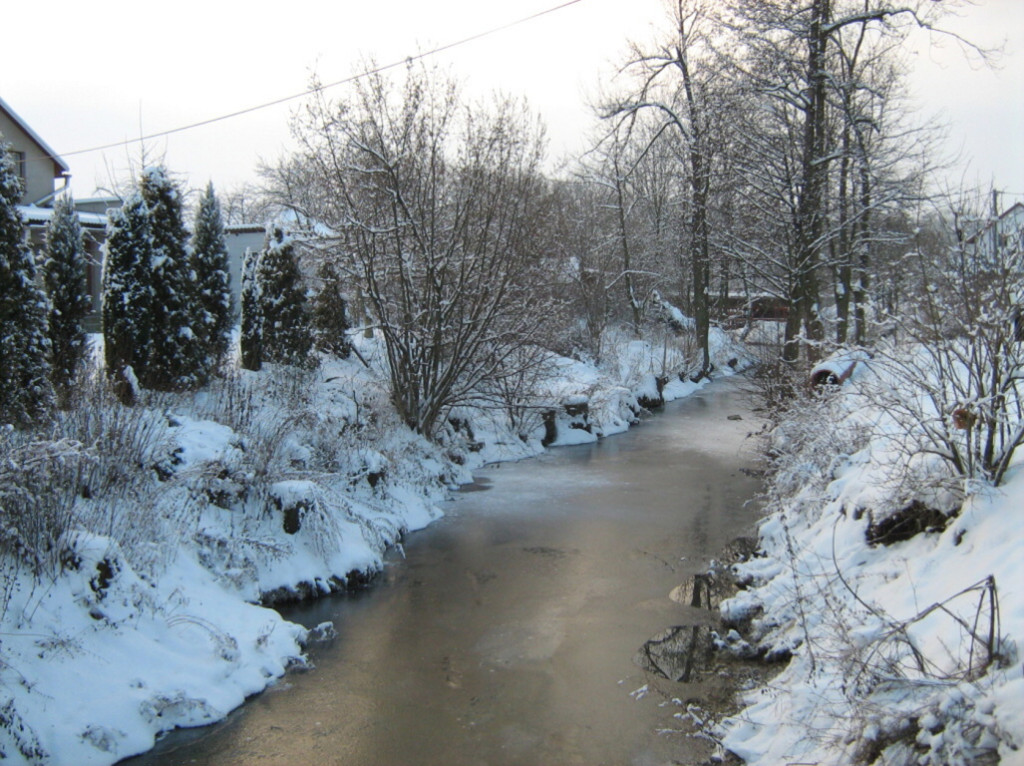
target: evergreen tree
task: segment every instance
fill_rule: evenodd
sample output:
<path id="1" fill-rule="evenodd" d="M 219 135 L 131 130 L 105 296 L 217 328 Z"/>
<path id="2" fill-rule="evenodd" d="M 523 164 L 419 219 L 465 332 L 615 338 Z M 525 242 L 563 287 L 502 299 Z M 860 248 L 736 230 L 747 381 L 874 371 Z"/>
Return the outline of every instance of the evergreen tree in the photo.
<path id="1" fill-rule="evenodd" d="M 81 369 L 86 349 L 86 335 L 82 322 L 92 309 L 88 288 L 88 266 L 82 232 L 71 197 L 63 197 L 56 202 L 53 215 L 47 231 L 47 259 L 44 265 L 44 281 L 50 300 L 48 328 L 51 347 L 51 378 L 59 406 L 68 407 L 74 383 Z"/>
<path id="2" fill-rule="evenodd" d="M 312 319 L 315 337 L 315 345 L 318 350 L 343 358 L 348 358 L 353 348 L 347 334 L 350 326 L 347 314 L 347 301 L 342 293 L 341 282 L 336 269 L 328 261 L 323 261 L 318 270 L 320 288 L 313 302 Z"/>
<path id="3" fill-rule="evenodd" d="M 0 143 L 0 425 L 12 424 L 18 427 L 28 427 L 43 420 L 52 405 L 53 395 L 49 380 L 50 367 L 48 361 L 49 343 L 46 326 L 47 301 L 44 293 L 36 286 L 36 268 L 34 258 L 25 241 L 25 229 L 17 205 L 21 195 L 22 185 L 6 143 Z"/>
<path id="4" fill-rule="evenodd" d="M 257 371 L 261 369 L 263 356 L 263 327 L 264 323 L 262 311 L 261 284 L 259 277 L 261 254 L 247 249 L 244 255 L 242 269 L 240 304 L 241 314 L 241 327 L 240 344 L 241 366 L 248 370 Z"/>
<path id="5" fill-rule="evenodd" d="M 266 242 L 258 271 L 263 319 L 263 352 L 264 360 L 272 363 L 302 365 L 309 362 L 312 345 L 312 335 L 304 290 L 292 239 L 277 224 L 268 228 Z"/>
<path id="6" fill-rule="evenodd" d="M 127 199 L 122 207 L 111 214 L 108 220 L 103 278 L 102 324 L 106 370 L 122 403 L 131 404 L 134 398 L 137 369 L 144 365 L 152 333 L 152 294 L 149 282 L 152 247 L 149 210 L 141 196 L 137 192 Z"/>
<path id="7" fill-rule="evenodd" d="M 192 268 L 195 274 L 195 285 L 202 314 L 196 330 L 200 336 L 200 343 L 205 353 L 204 366 L 207 371 L 215 371 L 223 364 L 229 347 L 233 313 L 228 256 L 220 205 L 211 182 L 203 195 L 196 217 L 192 242 Z"/>
<path id="8" fill-rule="evenodd" d="M 139 190 L 149 212 L 152 247 L 149 268 L 149 282 L 151 286 L 151 332 L 144 363 L 135 370 L 142 387 L 160 390 L 184 390 L 196 388 L 204 383 L 207 377 L 203 364 L 204 354 L 197 328 L 201 323 L 196 304 L 195 283 L 189 256 L 188 239 L 182 218 L 181 192 L 163 167 L 151 167 L 144 170 Z"/>

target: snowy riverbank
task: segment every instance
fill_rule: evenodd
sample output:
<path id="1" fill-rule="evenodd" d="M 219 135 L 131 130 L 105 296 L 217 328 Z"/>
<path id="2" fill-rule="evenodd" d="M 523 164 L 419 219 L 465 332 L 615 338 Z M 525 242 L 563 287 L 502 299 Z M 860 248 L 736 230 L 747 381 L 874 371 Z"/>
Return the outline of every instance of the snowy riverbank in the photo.
<path id="1" fill-rule="evenodd" d="M 759 546 L 763 554 L 735 567 L 735 573 L 750 586 L 722 605 L 722 618 L 742 629 L 758 653 L 792 660 L 769 684 L 745 695 L 746 708 L 718 729 L 724 746 L 753 765 L 774 766 L 781 763 L 860 764 L 1024 764 L 1024 680 L 1018 643 L 1024 632 L 1024 564 L 1021 557 L 1024 466 L 1019 455 L 1002 487 L 966 486 L 966 502 L 953 484 L 933 480 L 942 474 L 934 458 L 921 453 L 906 463 L 906 433 L 877 402 L 876 389 L 893 385 L 887 375 L 859 367 L 847 385 L 795 412 L 774 431 L 771 444 L 779 471 L 769 488 L 769 515 L 761 522 Z"/>
<path id="2" fill-rule="evenodd" d="M 511 433 L 500 410 L 458 411 L 440 445 L 428 442 L 400 424 L 387 401 L 373 341 L 361 341 L 368 368 L 356 360 L 326 360 L 317 370 L 270 369 L 225 380 L 193 397 L 154 396 L 133 411 L 111 409 L 91 423 L 81 414 L 42 449 L 41 442 L 6 446 L 11 475 L 42 455 L 51 476 L 75 475 L 71 494 L 39 490 L 40 514 L 63 530 L 60 548 L 42 554 L 34 567 L 7 560 L 0 641 L 0 753 L 11 763 L 108 764 L 149 748 L 162 730 L 212 723 L 303 660 L 303 644 L 317 638 L 256 602 L 326 593 L 379 572 L 386 549 L 441 516 L 436 504 L 484 462 L 530 457 L 550 445 L 581 443 L 626 430 L 643 412 L 637 401 L 687 397 L 703 384 L 657 378 L 685 360 L 670 346 L 622 339 L 603 366 L 560 358 L 535 392 L 548 407 L 536 409 L 527 435 Z M 722 369 L 743 354 L 719 333 L 713 361 Z M 89 433 L 92 443 L 65 437 Z"/>

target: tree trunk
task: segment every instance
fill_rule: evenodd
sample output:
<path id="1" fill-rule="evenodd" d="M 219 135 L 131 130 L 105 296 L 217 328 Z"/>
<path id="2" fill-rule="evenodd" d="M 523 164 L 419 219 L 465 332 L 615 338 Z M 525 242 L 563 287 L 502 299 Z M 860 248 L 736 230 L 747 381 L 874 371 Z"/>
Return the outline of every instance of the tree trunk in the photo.
<path id="1" fill-rule="evenodd" d="M 853 296 L 854 312 L 854 342 L 860 346 L 865 342 L 867 333 L 866 305 L 870 284 L 870 219 L 872 200 L 872 188 L 869 170 L 865 153 L 862 150 L 860 160 L 861 166 L 860 170 L 861 178 L 860 218 L 857 229 L 856 245 L 857 249 L 856 274 Z"/>
<path id="2" fill-rule="evenodd" d="M 842 156 L 840 164 L 837 208 L 839 230 L 836 256 L 832 259 L 835 263 L 835 299 L 837 319 L 836 340 L 837 344 L 844 344 L 848 340 L 852 286 L 852 242 L 854 238 L 851 231 L 853 227 L 850 220 L 850 188 L 851 138 L 848 124 L 842 131 Z"/>
<path id="3" fill-rule="evenodd" d="M 632 260 L 629 242 L 626 215 L 626 203 L 623 191 L 624 182 L 619 166 L 618 158 L 616 157 L 614 162 L 616 201 L 619 229 L 624 283 L 631 312 L 634 335 L 638 338 L 641 336 L 642 308 L 636 296 L 632 270 Z"/>
<path id="4" fill-rule="evenodd" d="M 817 357 L 819 342 L 823 340 L 824 333 L 819 312 L 819 293 L 818 270 L 825 223 L 825 200 L 828 178 L 826 100 L 827 73 L 825 69 L 825 56 L 828 37 L 826 25 L 830 17 L 830 0 L 814 0 L 811 9 L 811 22 L 808 36 L 807 83 L 804 111 L 804 126 L 802 160 L 802 186 L 797 219 L 798 251 L 796 268 L 797 284 L 797 298 L 809 347 L 808 353 L 811 358 Z"/>
<path id="5" fill-rule="evenodd" d="M 683 81 L 690 117 L 689 163 L 693 202 L 691 217 L 691 251 L 694 301 L 693 308 L 697 341 L 702 350 L 701 376 L 707 375 L 711 369 L 709 342 L 710 318 L 710 261 L 708 207 L 710 188 L 710 158 L 708 154 L 708 138 L 704 129 L 705 119 L 704 106 L 696 98 L 686 55 L 685 37 L 677 50 L 677 58 Z"/>

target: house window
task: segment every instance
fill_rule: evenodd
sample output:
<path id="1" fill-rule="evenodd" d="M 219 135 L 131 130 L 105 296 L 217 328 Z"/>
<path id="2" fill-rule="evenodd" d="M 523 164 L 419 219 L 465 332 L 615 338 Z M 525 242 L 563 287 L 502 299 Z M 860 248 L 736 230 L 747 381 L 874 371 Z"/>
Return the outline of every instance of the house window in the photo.
<path id="1" fill-rule="evenodd" d="M 26 156 L 25 152 L 16 151 L 12 151 L 11 154 L 13 158 L 18 176 L 22 179 L 26 179 Z"/>

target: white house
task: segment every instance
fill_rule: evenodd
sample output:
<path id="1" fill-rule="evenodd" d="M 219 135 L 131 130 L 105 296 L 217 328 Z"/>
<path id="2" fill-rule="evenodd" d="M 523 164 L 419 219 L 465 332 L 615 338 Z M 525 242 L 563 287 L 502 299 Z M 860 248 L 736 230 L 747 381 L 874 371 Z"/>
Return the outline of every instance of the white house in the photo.
<path id="1" fill-rule="evenodd" d="M 975 245 L 980 254 L 994 254 L 1012 247 L 1018 251 L 1024 249 L 1024 202 L 1018 202 L 1000 214 L 984 222 L 980 229 L 966 240 L 968 244 Z"/>
<path id="2" fill-rule="evenodd" d="M 1024 253 L 1024 203 L 1018 202 L 1002 213 L 988 220 L 972 235 L 965 242 L 974 248 L 975 257 L 982 261 L 987 259 L 1005 262 L 1007 256 L 1015 253 L 1018 259 L 1024 258 L 1021 254 Z M 1016 306 L 1013 317 L 1015 339 L 1020 342 L 1024 342 L 1024 291 L 1016 296 Z"/>
<path id="3" fill-rule="evenodd" d="M 262 224 L 247 223 L 245 224 L 230 224 L 225 226 L 225 241 L 229 256 L 229 267 L 235 310 L 239 311 L 240 305 L 241 273 L 244 256 L 247 251 L 257 252 L 264 247 L 266 227 Z"/>

